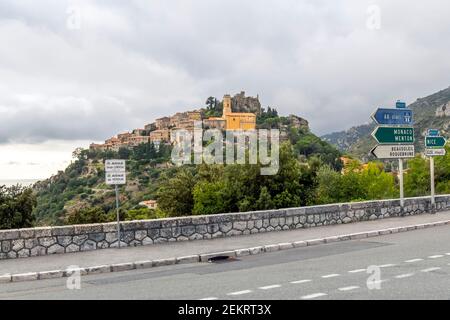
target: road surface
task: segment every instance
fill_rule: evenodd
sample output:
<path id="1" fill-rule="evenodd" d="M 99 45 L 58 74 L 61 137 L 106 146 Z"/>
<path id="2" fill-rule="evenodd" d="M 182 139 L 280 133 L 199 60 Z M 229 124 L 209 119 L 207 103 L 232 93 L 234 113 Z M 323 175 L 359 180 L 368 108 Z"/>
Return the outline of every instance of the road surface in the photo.
<path id="1" fill-rule="evenodd" d="M 254 299 L 429 299 L 450 299 L 450 226 L 438 227 L 359 240 L 334 243 L 288 250 L 241 258 L 231 262 L 179 265 L 149 269 L 82 277 L 80 290 L 68 290 L 66 284 L 67 278 L 60 279 L 15 283 L 0 284 L 0 299 L 237 299 L 241 300 Z M 376 278 L 378 269 L 380 277 Z"/>

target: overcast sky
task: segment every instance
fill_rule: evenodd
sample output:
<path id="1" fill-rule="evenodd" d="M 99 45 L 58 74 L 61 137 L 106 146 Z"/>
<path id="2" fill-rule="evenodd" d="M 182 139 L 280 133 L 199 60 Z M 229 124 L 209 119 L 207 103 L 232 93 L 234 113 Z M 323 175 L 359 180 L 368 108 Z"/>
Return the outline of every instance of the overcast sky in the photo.
<path id="1" fill-rule="evenodd" d="M 203 106 L 207 97 L 212 95 L 220 98 L 226 93 L 234 94 L 244 89 L 248 95 L 259 95 L 263 106 L 275 106 L 282 115 L 293 113 L 309 120 L 313 131 L 319 135 L 343 129 L 368 121 L 371 112 L 378 106 L 392 106 L 397 99 L 411 101 L 450 86 L 450 2 L 446 0 L 413 1 L 409 0 L 382 1 L 288 0 L 160 0 L 95 0 L 0 0 L 0 172 L 0 179 L 43 178 L 66 166 L 75 146 L 87 147 L 90 142 L 103 140 L 118 132 L 140 127 L 160 116 Z"/>

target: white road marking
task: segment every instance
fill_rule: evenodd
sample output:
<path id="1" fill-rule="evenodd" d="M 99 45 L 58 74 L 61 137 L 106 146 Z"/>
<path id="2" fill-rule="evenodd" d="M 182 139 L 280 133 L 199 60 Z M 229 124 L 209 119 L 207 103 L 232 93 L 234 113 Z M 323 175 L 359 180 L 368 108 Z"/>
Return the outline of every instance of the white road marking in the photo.
<path id="1" fill-rule="evenodd" d="M 432 267 L 430 268 L 429 268 L 421 270 L 421 272 L 430 272 L 442 269 L 439 267 Z"/>
<path id="2" fill-rule="evenodd" d="M 400 279 L 410 277 L 414 275 L 414 273 L 406 273 L 408 274 L 403 274 L 395 276 L 395 278 Z"/>
<path id="3" fill-rule="evenodd" d="M 309 279 L 303 279 L 305 280 L 301 280 L 289 282 L 292 284 L 300 284 L 305 283 L 313 281 Z"/>
<path id="4" fill-rule="evenodd" d="M 215 297 L 206 297 L 208 298 L 199 299 L 202 300 L 216 300 L 219 298 Z"/>
<path id="5" fill-rule="evenodd" d="M 312 294 L 301 297 L 301 299 L 314 299 L 320 297 L 328 295 L 325 293 L 314 293 L 316 294 Z"/>
<path id="6" fill-rule="evenodd" d="M 417 262 L 422 261 L 424 260 L 421 258 L 417 258 L 415 259 L 407 260 L 404 262 L 409 263 Z"/>
<path id="7" fill-rule="evenodd" d="M 347 272 L 351 273 L 356 273 L 365 272 L 368 270 L 366 269 L 358 269 L 349 271 Z"/>
<path id="8" fill-rule="evenodd" d="M 258 288 L 262 290 L 267 290 L 281 287 L 281 285 L 277 284 L 276 285 L 272 285 L 260 287 Z"/>
<path id="9" fill-rule="evenodd" d="M 326 278 L 331 278 L 340 276 L 340 274 L 329 274 L 328 275 L 324 275 L 321 277 L 325 279 Z"/>
<path id="10" fill-rule="evenodd" d="M 240 295 L 247 294 L 252 292 L 252 290 L 243 290 L 241 291 L 233 292 L 226 294 L 229 295 Z"/>
<path id="11" fill-rule="evenodd" d="M 444 257 L 444 255 L 433 255 L 428 257 L 430 259 L 435 259 Z"/>
<path id="12" fill-rule="evenodd" d="M 381 265 L 378 267 L 383 268 L 384 268 L 396 266 L 396 264 L 383 264 L 385 265 Z"/>
<path id="13" fill-rule="evenodd" d="M 450 253 L 446 253 L 446 255 L 450 256 Z"/>
<path id="14" fill-rule="evenodd" d="M 349 291 L 361 288 L 358 286 L 347 286 L 349 287 L 344 287 L 337 289 L 340 291 Z"/>

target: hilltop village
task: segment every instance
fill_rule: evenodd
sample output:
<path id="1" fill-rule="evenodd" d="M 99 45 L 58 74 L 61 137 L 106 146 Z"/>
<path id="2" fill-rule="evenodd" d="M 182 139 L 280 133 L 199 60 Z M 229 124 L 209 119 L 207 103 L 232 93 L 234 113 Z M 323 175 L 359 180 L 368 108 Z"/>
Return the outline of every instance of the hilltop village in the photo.
<path id="1" fill-rule="evenodd" d="M 202 120 L 204 128 L 209 129 L 232 130 L 252 130 L 256 129 L 257 116 L 261 114 L 262 110 L 259 96 L 255 97 L 246 97 L 244 91 L 233 96 L 228 94 L 224 95 L 222 102 L 222 115 L 218 117 L 208 117 L 205 109 L 177 113 L 173 116 L 160 118 L 140 129 L 135 129 L 131 132 L 124 132 L 108 139 L 102 144 L 91 143 L 90 150 L 107 151 L 117 151 L 121 148 L 132 148 L 144 143 L 152 143 L 157 147 L 161 144 L 170 144 L 173 131 L 181 129 L 190 131 L 194 130 L 194 123 Z M 303 126 L 308 127 L 308 122 L 301 118 L 291 115 L 289 120 L 298 126 Z"/>

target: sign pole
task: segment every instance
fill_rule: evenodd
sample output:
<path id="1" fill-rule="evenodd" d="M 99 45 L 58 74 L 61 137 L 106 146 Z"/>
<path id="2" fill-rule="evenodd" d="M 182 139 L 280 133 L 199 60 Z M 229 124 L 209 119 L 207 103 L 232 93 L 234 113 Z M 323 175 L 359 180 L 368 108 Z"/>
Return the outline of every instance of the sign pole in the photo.
<path id="1" fill-rule="evenodd" d="M 434 157 L 430 157 L 430 167 L 431 193 L 431 210 L 434 214 L 435 208 L 435 183 L 434 164 Z"/>
<path id="2" fill-rule="evenodd" d="M 117 183 L 115 186 L 116 199 L 116 203 L 117 221 L 117 230 L 118 248 L 122 247 L 121 246 L 120 228 L 120 222 L 119 205 L 119 191 Z"/>
<path id="3" fill-rule="evenodd" d="M 399 174 L 400 192 L 400 204 L 403 211 L 404 205 L 404 189 L 403 172 L 403 159 L 399 159 Z"/>

